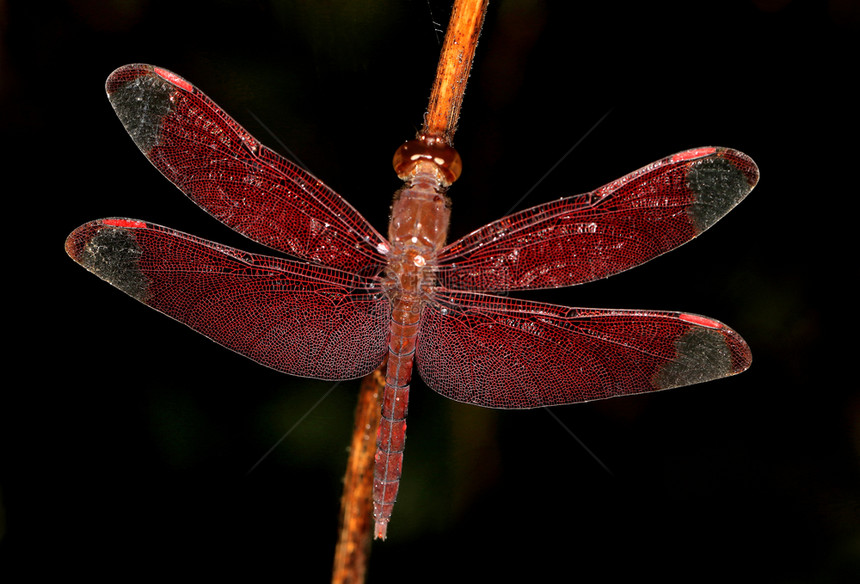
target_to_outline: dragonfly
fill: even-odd
[[[290,375],[329,380],[360,378],[387,364],[374,470],[373,509],[376,537],[385,539],[401,476],[409,394],[414,365],[427,387],[452,400],[489,408],[516,409],[545,407],[662,390],[726,377],[746,370],[752,361],[749,346],[737,332],[714,318],[678,311],[577,308],[514,298],[508,292],[571,286],[604,278],[646,262],[697,237],[739,203],[758,182],[759,170],[751,158],[728,147],[699,147],[673,154],[588,193],[556,199],[507,216],[446,244],[451,204],[445,192],[462,170],[462,161],[451,145],[424,135],[400,145],[393,163],[404,185],[394,196],[387,239],[340,196],[313,175],[262,144],[195,86],[166,68],[134,63],[115,70],[106,80],[107,97],[131,138],[154,166],[197,205],[234,231],[289,257],[251,253],[143,220],[115,217],[90,221],[71,232],[64,247],[71,258],[99,277],[143,303],[255,362]]]

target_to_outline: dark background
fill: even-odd
[[[369,581],[619,581],[646,577],[663,581],[856,582],[860,574],[860,401],[856,387],[856,330],[845,275],[856,271],[853,205],[857,197],[856,92],[859,22],[857,2],[765,1],[596,3],[500,0],[491,4],[456,139],[466,170],[454,189],[452,239],[505,214],[606,112],[610,113],[518,208],[593,189],[661,157],[690,147],[714,144],[738,148],[758,161],[763,178],[751,196],[704,237],[639,269],[578,288],[527,297],[576,306],[676,309],[713,316],[741,332],[754,350],[751,370],[737,377],[653,395],[556,408],[552,411],[612,473],[607,472],[545,410],[498,412],[453,403],[414,382],[403,483],[386,542],[373,545]],[[5,217],[6,363],[0,410],[0,579],[15,574],[121,581],[134,573],[200,579],[218,575],[249,581],[325,582],[330,576],[340,492],[358,382],[342,382],[249,474],[249,470],[332,385],[280,375],[239,357],[129,299],[74,264],[62,251],[65,235],[84,221],[112,215],[145,219],[256,252],[256,248],[193,206],[146,162],[126,135],[104,96],[103,81],[116,66],[144,61],[170,68],[197,85],[262,141],[285,153],[279,141],[384,232],[391,195],[398,185],[389,164],[393,153],[420,125],[435,67],[449,3],[423,0],[281,2],[171,1],[0,2],[0,78]]]

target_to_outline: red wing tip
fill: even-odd
[[[166,69],[159,67],[153,67],[154,73],[176,86],[187,91],[192,92],[194,88],[192,84],[180,76]]]
[[[749,156],[742,152],[731,148],[709,146],[695,148],[679,152],[669,157],[670,162],[674,163],[694,160],[707,157],[715,154],[720,157],[728,159],[736,166],[742,170],[746,176],[751,190],[757,184],[759,177],[759,170],[757,165]]]
[[[752,358],[749,346],[736,332],[718,321],[698,315],[684,313],[676,315],[678,319],[690,324],[686,330],[677,336],[674,341],[675,355],[657,369],[651,380],[651,387],[656,390],[693,385],[738,374],[749,368]]]
[[[674,154],[671,158],[671,162],[680,162],[704,157],[713,154],[718,149],[715,147],[699,147]]]
[[[146,223],[142,221],[129,219],[117,218],[112,218],[110,219],[104,219],[100,221],[102,225],[119,227],[132,228],[146,228]]]
[[[129,229],[147,228],[147,224],[143,221],[124,218],[108,218],[91,221],[80,226],[70,233],[65,242],[65,249],[67,253],[71,258],[80,263],[84,249],[97,234],[105,227],[115,227]]]
[[[141,77],[151,75],[156,75],[167,81],[173,85],[179,88],[190,92],[194,90],[193,85],[182,77],[164,68],[147,64],[136,63],[122,66],[113,71],[108,77],[106,83],[106,92],[110,95],[127,84]]]
[[[725,341],[731,355],[731,365],[730,374],[735,374],[743,372],[750,367],[752,361],[752,357],[750,349],[748,345],[739,334],[720,321],[700,315],[688,313],[682,313],[677,316],[681,320],[697,326],[718,331],[721,336]]]
[[[687,313],[683,313],[678,316],[683,321],[713,329],[719,329],[723,327],[722,322],[699,315]]]

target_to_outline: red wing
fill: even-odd
[[[416,361],[420,374],[430,388],[453,400],[494,408],[529,408],[564,404],[653,391],[698,383],[739,373],[749,367],[752,357],[745,341],[733,330],[713,319],[684,313],[631,310],[581,309],[466,292],[437,291],[435,302],[427,303],[418,338]]]
[[[376,278],[365,278],[330,268],[249,253],[150,223],[126,219],[104,219],[84,224],[73,232],[66,241],[66,252],[86,269],[140,301],[173,318],[226,347],[271,368],[294,375],[324,379],[344,379],[360,377],[373,371],[382,361],[386,352],[390,310],[388,301]]]
[[[438,258],[438,282],[447,289],[501,291],[569,286],[607,277],[645,262],[694,238],[715,223],[749,193],[758,180],[758,170],[754,162],[744,154],[731,149],[707,147],[682,152],[656,162],[592,192],[547,203],[514,214],[492,223],[452,243],[442,250]]]
[[[151,65],[135,64],[119,68],[109,76],[105,87],[111,103],[130,136],[155,167],[203,209],[233,229],[262,244],[305,260],[364,275],[375,275],[385,264],[386,240],[347,202],[316,178],[260,143],[197,88],[173,73]]]

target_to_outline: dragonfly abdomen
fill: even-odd
[[[406,421],[409,393],[417,336],[421,315],[421,301],[417,299],[401,299],[397,300],[393,309],[390,324],[389,347],[381,416],[377,436],[377,451],[375,461],[373,497],[374,501],[375,537],[384,539],[399,487],[405,443]]]

